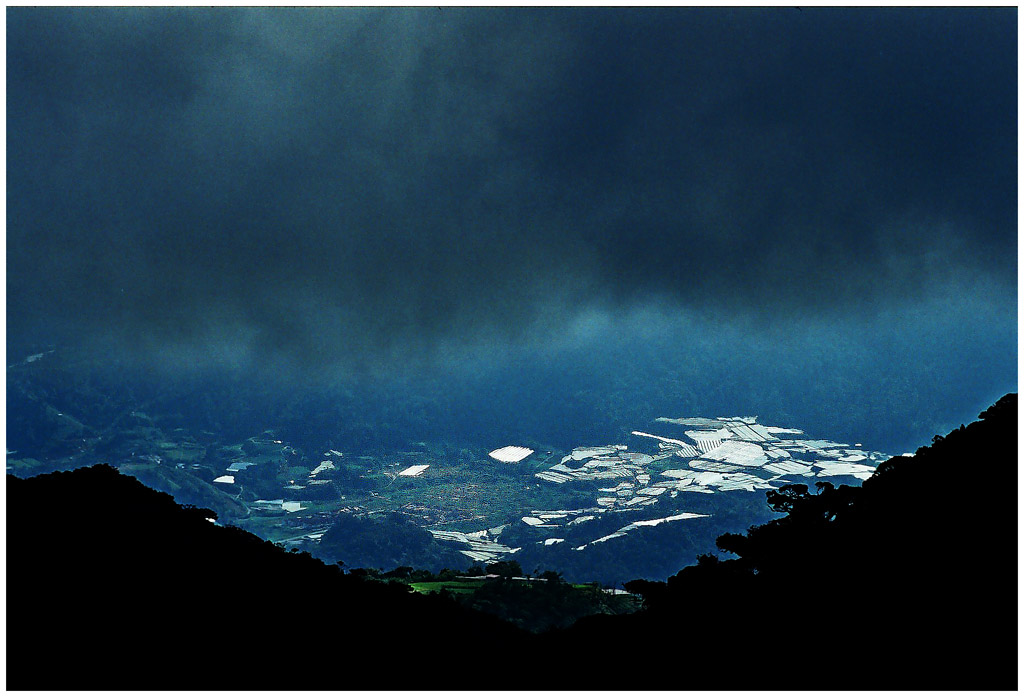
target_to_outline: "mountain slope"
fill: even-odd
[[[648,608],[629,616],[584,618],[570,629],[532,637],[438,596],[413,596],[400,587],[370,584],[302,554],[292,554],[239,530],[210,524],[207,511],[182,507],[105,465],[20,480],[8,476],[8,687],[12,689],[770,689],[1016,689],[1016,395],[1008,395],[974,422],[908,457],[889,460],[861,487],[824,488],[816,495],[794,486],[770,494],[770,503],[786,516],[739,535],[723,535],[719,545],[740,557],[726,562],[707,557],[663,583],[639,583]]]
[[[639,583],[632,587],[645,593],[647,609],[632,616],[585,619],[555,640],[566,646],[613,641],[626,645],[653,662],[683,659],[683,666],[705,687],[804,689],[1016,689],[1016,584],[1017,395],[1008,395],[981,415],[982,420],[952,432],[910,457],[892,458],[860,487],[822,487],[817,496],[798,486],[767,494],[771,505],[789,515],[753,529],[746,535],[723,535],[718,546],[740,556],[727,562],[707,557],[661,584]]]
[[[436,677],[429,677],[450,653],[467,662],[469,675],[483,674],[492,651],[503,651],[522,636],[515,628],[436,596],[413,595],[406,588],[363,582],[304,554],[292,554],[239,529],[218,527],[207,520],[208,510],[181,508],[171,499],[104,465],[21,480],[8,476],[8,688],[17,689],[265,689],[441,686]],[[404,668],[376,674],[368,670],[383,656]],[[487,636],[486,647],[474,637]]]

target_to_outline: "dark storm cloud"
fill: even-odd
[[[8,9],[8,323],[10,335],[57,335],[209,350],[272,352],[317,363],[374,352],[401,355],[467,339],[545,335],[588,309],[621,314],[642,303],[729,318],[785,319],[834,313],[861,315],[979,284],[1011,298],[1016,276],[1016,10],[622,9]]]

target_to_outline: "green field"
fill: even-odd
[[[423,593],[439,592],[443,589],[455,594],[468,594],[472,593],[483,585],[486,581],[482,578],[478,580],[468,579],[461,579],[453,581],[445,581],[419,582],[410,584],[415,591]]]

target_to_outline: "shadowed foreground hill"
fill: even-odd
[[[21,480],[8,476],[7,664],[9,689],[319,689],[444,687],[457,676],[480,677],[492,652],[501,655],[523,634],[512,626],[439,597],[413,594],[406,587],[362,581],[305,554],[289,553],[246,532],[211,524],[208,511],[182,508],[168,495],[154,491],[104,465]]]
[[[570,645],[617,644],[655,664],[678,668],[680,689],[692,685],[690,675],[700,686],[749,689],[1017,689],[1017,396],[1012,393],[981,414],[981,420],[940,438],[911,457],[892,458],[860,487],[823,485],[815,495],[799,484],[768,493],[769,505],[789,515],[740,535],[722,535],[717,544],[740,557],[726,562],[708,555],[664,583],[635,582],[626,586],[645,594],[646,610],[628,617],[586,618],[549,641]]]
[[[8,476],[7,668],[9,689],[930,689],[1016,689],[1016,395],[1008,395],[974,422],[908,457],[892,459],[861,487],[822,488],[816,495],[797,485],[769,494],[769,503],[788,516],[718,542],[740,558],[723,562],[707,556],[662,584],[636,582],[648,608],[631,616],[585,618],[570,629],[533,637],[440,597],[409,594],[404,588],[365,582],[304,555],[291,554],[240,530],[212,525],[201,510],[180,508],[172,499],[104,466],[19,480]]]

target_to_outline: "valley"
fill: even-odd
[[[163,413],[160,401],[105,413],[84,394],[75,395],[78,413],[48,402],[41,389],[21,397],[34,407],[17,415],[47,435],[45,451],[8,451],[7,471],[20,477],[105,462],[184,503],[216,511],[219,524],[236,526],[290,549],[306,551],[329,562],[385,569],[406,564],[435,572],[514,559],[530,572],[557,570],[574,582],[598,581],[613,588],[632,578],[663,578],[701,554],[715,551],[714,538],[772,519],[763,494],[786,484],[827,482],[859,484],[890,456],[862,445],[828,441],[791,425],[760,424],[757,417],[653,416],[648,422],[628,424],[617,434],[621,440],[563,448],[522,437],[513,443],[400,439],[391,448],[383,437],[378,444],[346,442],[344,434],[316,442],[292,440],[273,426],[236,440]],[[46,354],[8,369],[11,374],[45,365]],[[29,383],[12,380],[14,391]]]

